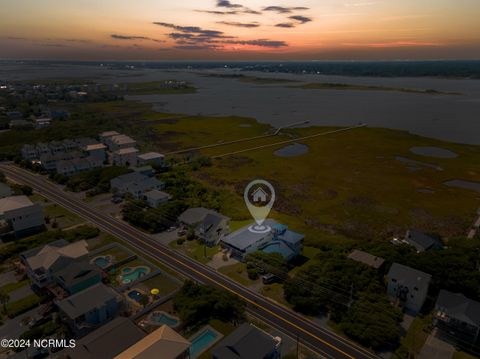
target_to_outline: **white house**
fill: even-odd
[[[431,279],[431,275],[404,265],[393,263],[387,275],[388,284],[387,285],[387,291],[388,295],[393,302],[401,305],[405,308],[413,313],[418,313],[422,307],[426,299],[429,285]]]
[[[150,207],[155,208],[156,208],[170,200],[171,196],[167,193],[162,191],[156,190],[152,190],[145,193],[144,197]]]
[[[111,152],[116,151],[122,149],[135,147],[136,145],[136,141],[130,137],[126,135],[120,134],[122,135],[116,135],[108,138],[106,141],[109,148]]]
[[[138,150],[132,147],[128,147],[130,148],[125,148],[119,149],[113,152],[113,156],[112,160],[113,164],[117,165],[118,166],[136,166],[137,164],[137,154]]]
[[[98,143],[94,144],[89,144],[82,148],[88,155],[88,156],[97,158],[102,161],[102,162],[106,160],[106,150],[107,146],[101,143]]]
[[[151,190],[162,190],[164,187],[164,183],[153,177],[149,177],[141,174],[137,172],[133,172],[123,175],[119,176],[115,178],[110,181],[111,189],[117,191],[121,193],[128,193],[132,195],[135,199],[139,199],[143,198],[145,193]]]
[[[0,199],[0,237],[4,236],[13,235],[16,237],[21,237],[28,234],[34,233],[42,229],[44,225],[44,217],[41,205],[37,203],[33,204],[27,196],[22,195],[20,196],[11,196]]]
[[[138,165],[140,166],[149,165],[164,166],[165,164],[165,156],[162,154],[155,152],[147,152],[149,153],[145,153],[138,155]]]

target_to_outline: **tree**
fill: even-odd
[[[218,319],[225,322],[237,322],[244,318],[245,303],[236,296],[230,293],[212,286],[202,285],[197,284],[191,281],[186,281],[185,283],[174,299],[174,307],[182,321],[188,325],[196,325],[208,322],[211,319]]]

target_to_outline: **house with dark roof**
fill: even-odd
[[[258,328],[248,323],[244,323],[233,332],[225,338],[211,350],[212,356],[213,359],[279,359],[281,354],[280,351],[281,341],[281,337],[274,337]]]
[[[122,297],[114,290],[101,283],[98,283],[84,290],[70,296],[56,303],[59,309],[61,318],[70,328],[77,335],[85,334],[90,331],[99,327],[115,317],[119,311],[122,303]]]
[[[104,325],[76,341],[76,347],[62,351],[61,354],[67,359],[111,359],[146,336],[146,333],[137,326],[130,319],[123,317],[117,317]]]
[[[434,324],[441,330],[453,336],[461,341],[465,341],[471,343],[475,343],[478,341],[480,332],[480,302],[472,300],[462,294],[450,292],[446,290],[441,290],[437,299],[434,311]]]
[[[387,291],[388,295],[393,302],[401,306],[414,314],[418,313],[421,309],[426,299],[431,278],[431,275],[404,265],[393,263],[387,275]]]
[[[151,359],[155,358],[168,359],[186,359],[190,358],[190,351],[191,343],[167,325],[163,325],[151,333],[117,355],[113,359]]]
[[[348,258],[371,267],[375,269],[378,269],[382,267],[384,263],[385,262],[383,258],[375,256],[366,252],[360,250],[354,249],[348,256]]]
[[[406,237],[405,235],[404,241],[410,245],[416,248],[417,252],[421,252],[434,249],[442,249],[443,245],[439,237],[434,235],[430,235],[414,229],[411,229],[406,232]]]
[[[239,259],[244,260],[247,254],[258,251],[262,251],[266,253],[279,253],[288,261],[299,255],[302,251],[304,235],[290,230],[286,225],[280,224],[271,219],[267,219],[262,225],[268,229],[265,231],[256,231],[251,229],[254,224],[248,225],[228,235],[221,240],[222,247],[228,250],[231,256]]]
[[[72,295],[101,282],[102,278],[102,275],[98,267],[86,261],[79,262],[74,262],[58,271],[53,275],[55,282],[70,295]]]
[[[230,218],[223,215],[213,210],[201,207],[196,208],[190,208],[185,211],[178,217],[178,221],[183,225],[190,228],[193,228],[197,237],[208,245],[213,246],[219,243],[230,231]]]
[[[138,199],[143,198],[146,192],[153,190],[160,190],[164,189],[164,183],[153,177],[146,176],[140,173],[136,172],[132,172],[117,177],[111,180],[110,183],[112,190],[122,193],[126,194],[127,193],[131,194],[133,198]]]

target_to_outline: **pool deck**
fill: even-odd
[[[207,329],[215,333],[218,336],[212,342],[208,344],[208,346],[203,349],[199,352],[194,355],[190,355],[190,359],[195,359],[208,350],[221,340],[224,338],[223,334],[219,332],[209,325],[206,325],[200,329],[195,333],[191,336],[190,336],[188,340],[192,343],[197,337]]]

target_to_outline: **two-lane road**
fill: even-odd
[[[247,302],[249,312],[271,325],[295,338],[299,338],[303,345],[327,358],[369,359],[378,358],[375,354],[351,342],[320,326],[299,314],[286,308],[259,294],[252,291],[213,269],[196,261],[161,244],[148,235],[133,227],[94,208],[62,190],[59,186],[50,182],[44,177],[30,172],[10,164],[2,163],[0,169],[7,177],[16,182],[25,184],[30,186],[50,200],[64,207],[132,246],[146,256],[153,258],[169,268],[187,277],[199,282],[220,287],[238,296]]]

